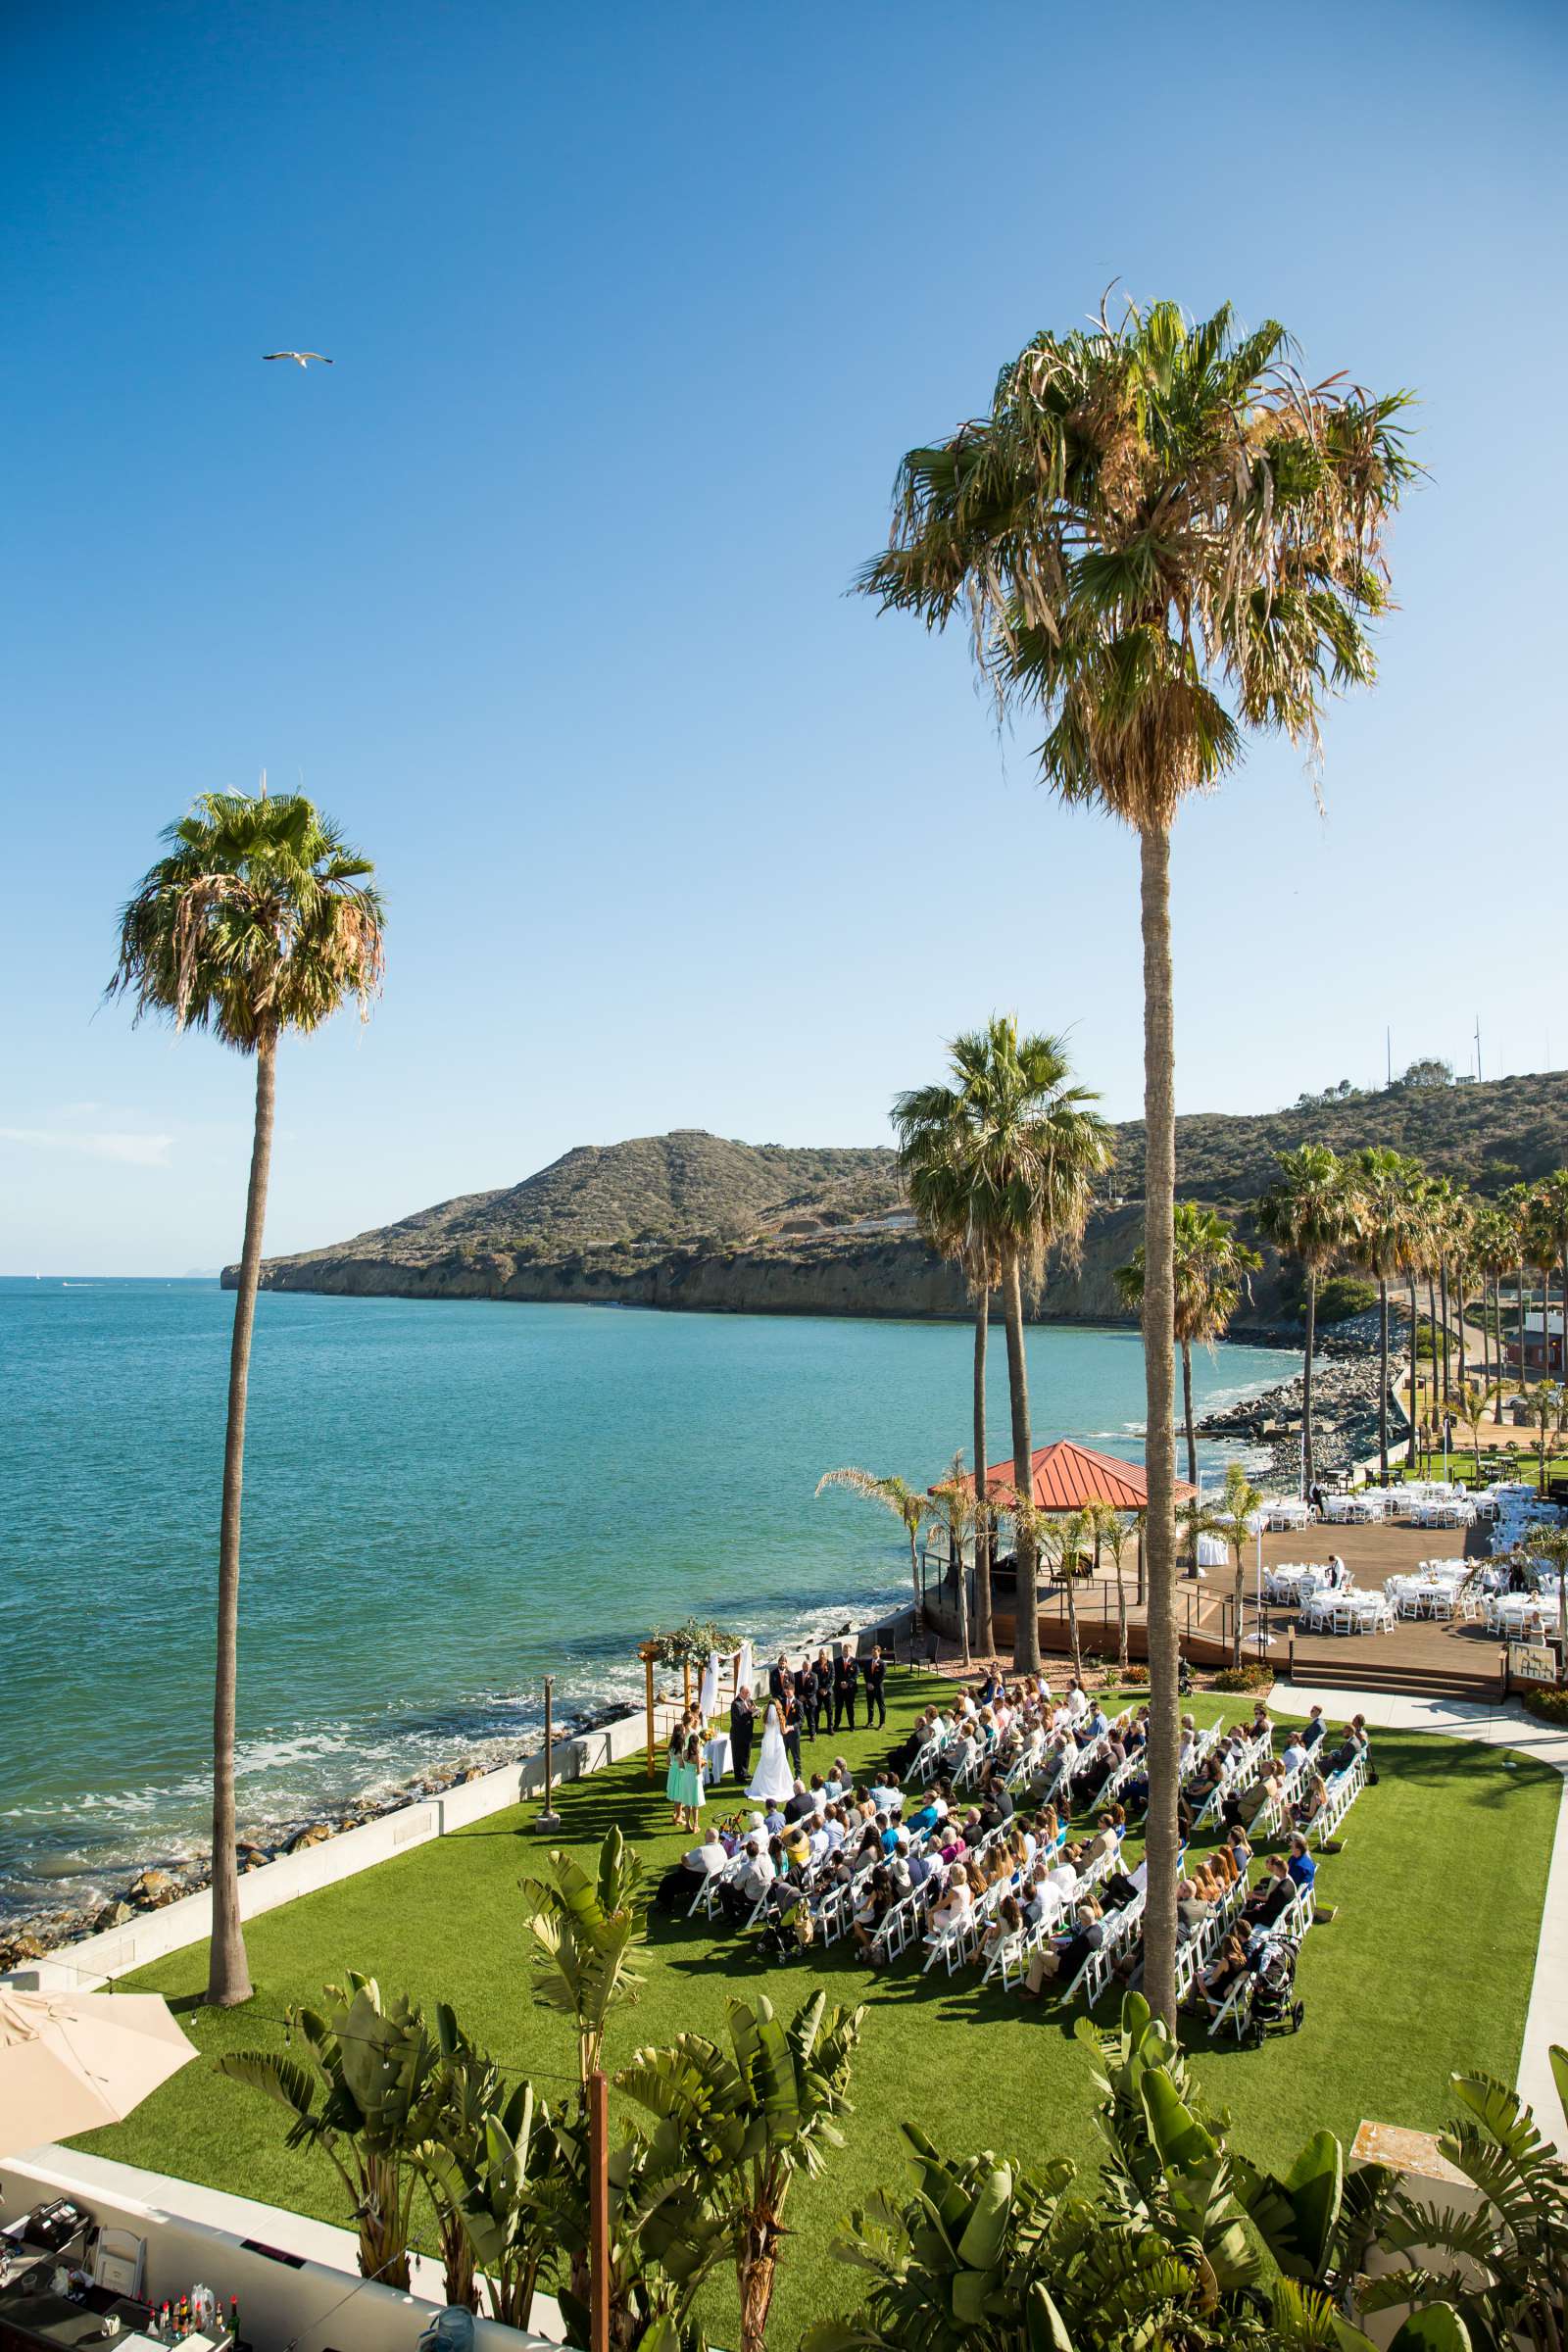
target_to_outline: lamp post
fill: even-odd
[[[561,1817],[552,1804],[553,1740],[553,1676],[547,1675],[544,1680],[545,1699],[545,1778],[543,1805],[535,1820],[535,1830],[553,1834],[561,1828]]]

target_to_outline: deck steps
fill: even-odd
[[[1407,1694],[1429,1698],[1448,1698],[1477,1703],[1497,1703],[1504,1694],[1500,1660],[1485,1669],[1471,1662],[1436,1665],[1377,1659],[1368,1655],[1368,1642],[1347,1643],[1305,1654],[1298,1644],[1289,1678],[1291,1688],[1334,1688]]]

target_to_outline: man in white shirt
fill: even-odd
[[[1298,1733],[1293,1732],[1282,1756],[1282,1769],[1287,1780],[1305,1762],[1307,1752],[1301,1742]]]
[[[746,1900],[754,1904],[760,1899],[776,1877],[775,1867],[765,1845],[755,1837],[749,1840],[746,1848],[747,1862],[741,1877],[741,1892]]]
[[[702,1845],[687,1851],[683,1858],[683,1865],[686,1870],[701,1875],[713,1875],[725,1868],[729,1858],[722,1843],[718,1828],[710,1828]]]
[[[1076,1891],[1079,1874],[1074,1864],[1064,1859],[1051,1870],[1048,1875],[1049,1882],[1064,1899],[1071,1896]]]
[[[1074,1725],[1086,1719],[1090,1712],[1090,1700],[1082,1683],[1075,1679],[1072,1683],[1066,1703]]]
[[[899,1790],[891,1787],[879,1777],[871,1788],[870,1796],[875,1812],[892,1818],[902,1809],[902,1796]]]
[[[822,1829],[829,1851],[836,1851],[842,1846],[845,1837],[845,1830],[843,1822],[836,1809],[830,1809],[823,1822]]]

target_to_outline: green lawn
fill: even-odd
[[[1511,2080],[1518,2060],[1559,1788],[1555,1771],[1486,1746],[1383,1733],[1374,1746],[1381,1779],[1352,1808],[1344,1852],[1324,1859],[1317,1884],[1339,1917],[1311,1931],[1298,1981],[1308,2011],[1304,2032],[1252,2052],[1203,2050],[1200,2070],[1212,2096],[1231,2110],[1238,2143],[1264,2159],[1284,2159],[1322,2125],[1349,2139],[1364,2117],[1430,2129],[1444,2118],[1448,2070],[1473,2065]],[[774,2303],[773,2340],[791,2345],[808,2319],[854,2302],[857,2278],[827,2257],[836,2219],[876,2185],[900,2180],[899,2120],[914,2118],[956,2153],[988,2145],[1026,2160],[1058,2151],[1096,2162],[1088,2063],[1055,2014],[904,1962],[873,1976],[839,1945],[819,1961],[767,1971],[743,1939],[684,1921],[653,1926],[651,1979],[640,2006],[612,2033],[611,2061],[685,2029],[721,2033],[725,1995],[764,1990],[786,2010],[821,1982],[832,1999],[867,2001],[846,2149],[823,2181],[799,2187],[791,2218],[798,2234]],[[281,2010],[354,1967],[422,2000],[449,1999],[469,2031],[559,2097],[575,2059],[566,2024],[532,2001],[514,1886],[535,1844],[529,1807],[497,1816],[254,1922],[246,1933],[257,1995],[252,2009],[220,2015],[201,2010],[205,1946],[149,1967],[133,1983],[169,1994],[203,2050],[278,2044]],[[345,2219],[327,2169],[284,2150],[281,2111],[235,2082],[187,2069],[125,2124],[89,2136],[93,2150],[337,2221]],[[657,1873],[689,1841],[670,1828],[662,1788],[648,1785],[640,1759],[561,1790],[564,1842],[589,1848],[614,1821]],[[881,1754],[930,1693],[925,1679],[897,1676],[887,1733],[816,1744],[823,1762],[839,1743],[857,1767]],[[709,2320],[717,2341],[734,2340],[734,2314],[720,2296]],[[1222,1702],[1200,1699],[1196,1711],[1211,1719]]]

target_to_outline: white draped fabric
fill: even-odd
[[[705,1723],[710,1721],[716,1712],[718,1703],[718,1666],[716,1656],[710,1654],[706,1663],[702,1679],[699,1699],[700,1712]]]

